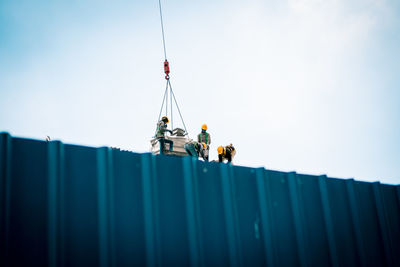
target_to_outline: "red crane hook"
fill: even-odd
[[[166,75],[165,78],[167,80],[169,80],[169,72],[170,74],[169,62],[166,60],[165,59],[164,66],[164,71]]]

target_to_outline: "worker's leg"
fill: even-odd
[[[160,146],[160,153],[161,155],[164,154],[165,139],[163,138],[159,138],[161,139],[158,139]]]
[[[205,150],[203,147],[200,151],[199,155],[200,155],[203,160],[205,160]]]
[[[226,157],[228,161],[228,163],[231,163],[232,159],[232,157],[231,152],[228,152],[227,150]]]
[[[231,161],[230,161],[231,163],[236,154],[236,150],[235,150],[231,152]]]

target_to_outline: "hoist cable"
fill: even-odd
[[[171,128],[174,129],[173,124],[173,106],[172,102],[173,104],[172,99],[172,89],[170,86],[170,100],[171,106],[170,104],[171,108]]]
[[[165,97],[166,101],[165,104],[166,102],[165,112],[165,116],[169,117],[168,116],[168,94],[170,94],[169,90],[168,89],[168,81],[167,84],[167,89]],[[172,103],[171,104],[172,106]]]
[[[170,83],[168,79],[168,82],[170,87],[170,91],[172,95],[179,113],[181,119],[185,129],[185,132],[188,134],[185,123],[184,122],[183,118],[180,111],[179,107],[174,94]]]
[[[162,11],[161,0],[158,0],[159,4],[160,21],[161,23],[162,36],[164,52],[165,61],[164,64],[164,69],[166,73],[166,77],[167,81],[166,89],[164,94],[163,101],[158,119],[160,120],[161,113],[163,109],[164,103],[165,101],[166,105],[166,113],[168,116],[168,92],[169,94],[170,102],[171,120],[171,125],[173,130],[173,104],[172,99],[174,99],[175,103],[176,106],[186,132],[188,134],[185,123],[182,116],[178,105],[174,94],[172,88],[169,78],[169,65],[167,59],[166,46],[165,39],[165,35],[163,22]],[[168,91],[169,88],[169,93]]]
[[[166,96],[168,89],[168,81],[166,87],[164,94],[162,103],[158,118],[157,122],[159,122],[161,117],[162,112],[165,100],[166,100]],[[157,134],[157,129],[158,125],[156,128],[155,135]]]
[[[166,49],[165,41],[164,28],[163,24],[162,11],[161,2],[160,0],[158,1],[159,3],[160,18],[161,24],[162,34],[163,42],[164,52],[165,60],[167,60]]]

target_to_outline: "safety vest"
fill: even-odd
[[[205,136],[205,143],[208,144],[208,139],[209,135],[206,131]],[[201,138],[202,133],[201,132],[198,136],[198,140],[201,142],[202,141]]]

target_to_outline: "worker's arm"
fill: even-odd
[[[222,155],[218,155],[219,162],[223,162],[223,158]]]
[[[164,136],[165,131],[166,132],[168,132],[172,134],[172,131],[168,129],[167,128],[167,124],[163,123],[161,123],[160,127],[159,125],[160,131]]]
[[[211,143],[211,136],[212,135],[208,134],[208,138],[207,142],[208,140],[208,145],[212,144]]]

